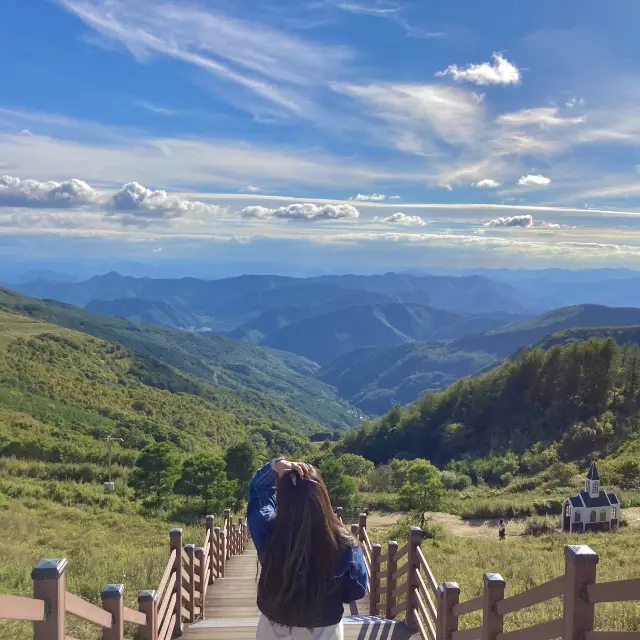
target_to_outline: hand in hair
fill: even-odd
[[[308,476],[308,467],[306,464],[298,462],[292,462],[285,460],[279,460],[272,463],[272,470],[280,477],[287,473],[292,473],[292,481],[295,486],[298,475],[302,479]]]

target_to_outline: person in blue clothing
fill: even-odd
[[[265,464],[255,475],[249,485],[247,524],[261,564],[257,601],[261,616],[257,631],[257,640],[344,640],[342,621],[344,603],[360,599],[365,595],[368,584],[364,555],[358,543],[333,512],[326,487],[320,475],[312,466],[280,459]]]

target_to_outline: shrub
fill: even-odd
[[[440,472],[439,476],[442,484],[445,489],[460,491],[463,491],[472,486],[472,480],[468,475],[446,470]]]
[[[524,535],[528,535],[535,536],[551,534],[557,532],[559,529],[559,525],[557,519],[546,518],[542,517],[534,517],[527,519],[525,524]]]
[[[352,477],[362,477],[374,471],[374,463],[359,455],[350,453],[346,453],[339,457],[338,460],[342,466],[345,474]]]

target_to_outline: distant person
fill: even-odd
[[[333,512],[327,490],[319,473],[310,465],[278,459],[264,465],[250,481],[247,522],[261,565],[257,601],[258,607],[262,614],[257,629],[257,640],[344,640],[342,619],[344,603],[360,599],[365,595],[368,581],[363,552],[358,543]]]
[[[498,532],[499,530],[499,539],[503,541],[506,537],[506,524],[504,520],[500,518]]]

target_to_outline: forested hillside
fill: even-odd
[[[351,351],[335,359],[317,374],[320,379],[335,386],[342,397],[368,414],[382,414],[388,411],[396,404],[406,405],[428,392],[441,390],[462,377],[470,375],[495,362],[494,356],[483,352],[466,352],[452,348],[441,342],[411,342],[389,347],[365,347]]]
[[[405,411],[398,406],[376,423],[366,423],[357,431],[347,434],[345,441],[347,448],[376,462],[383,462],[395,457],[426,457],[441,466],[453,460],[501,455],[508,451],[521,454],[533,448],[540,450],[551,448],[564,460],[580,460],[592,455],[601,455],[614,450],[638,431],[638,417],[640,381],[640,348],[636,345],[618,346],[613,339],[592,339],[554,347],[547,351],[535,348],[479,377],[462,379],[441,392],[428,394]]]
[[[332,388],[314,378],[318,365],[294,354],[263,349],[249,344],[220,337],[206,337],[193,333],[159,326],[133,323],[124,319],[97,315],[76,307],[56,302],[30,299],[0,287],[0,306],[61,326],[83,332],[132,350],[139,354],[175,368],[208,384],[227,391],[243,404],[250,405],[265,418],[291,426],[301,431],[311,432],[343,429],[358,423],[359,413],[338,397]]]

